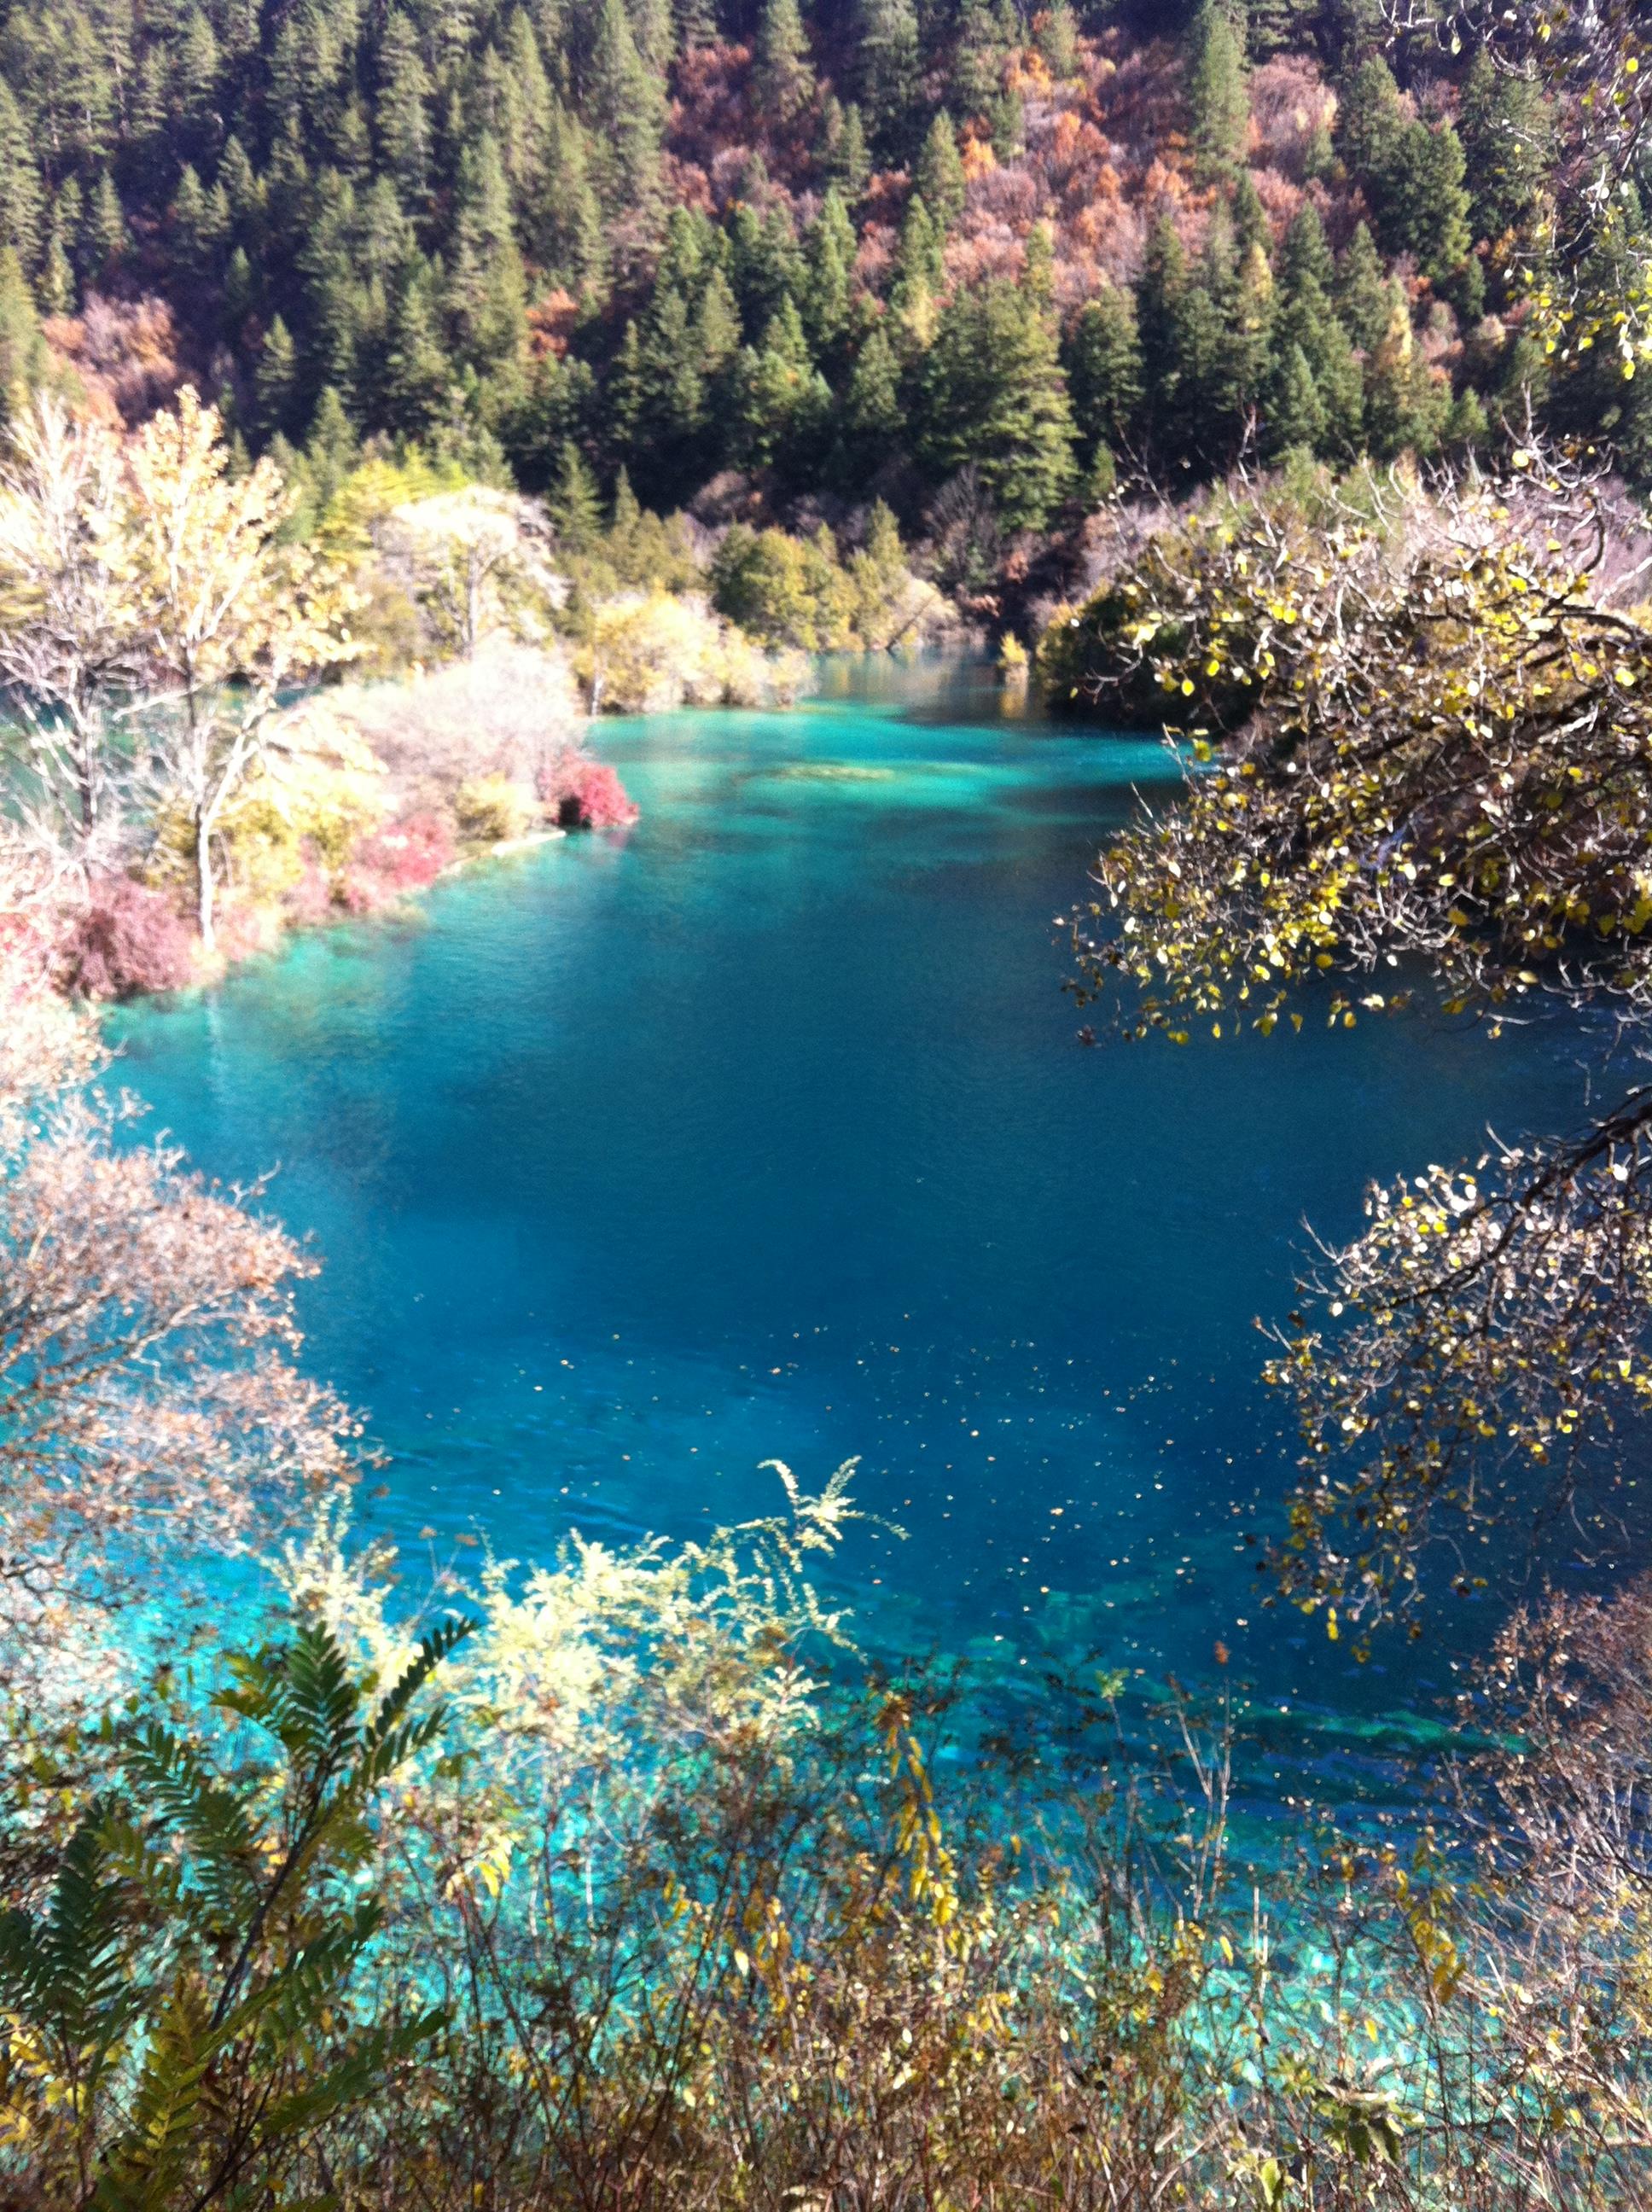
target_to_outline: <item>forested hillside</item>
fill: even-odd
[[[1613,431],[1631,468],[1652,462],[1652,441],[1613,349],[1578,354],[1558,381],[1529,326],[1548,249],[1553,173],[1577,103],[1563,82],[1438,22],[1394,39],[1380,0],[1021,8],[1008,0],[12,0],[0,9],[0,310],[13,388],[64,358],[131,421],[188,376],[217,399],[251,452],[283,439],[326,469],[377,433],[581,500],[624,470],[645,503],[669,511],[731,471],[707,517],[726,520],[755,484],[778,513],[805,494],[849,508],[874,489],[942,545],[955,588],[1001,559],[1004,534],[1048,527],[1068,503],[1146,472],[1175,484],[1304,447],[1329,460],[1471,448],[1534,403],[1570,427]],[[1619,195],[1596,256],[1627,252],[1640,216],[1632,192]]]

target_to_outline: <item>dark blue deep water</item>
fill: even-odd
[[[570,1525],[611,1538],[691,1532],[774,1506],[774,1455],[811,1480],[859,1454],[860,1500],[905,1524],[907,1542],[860,1534],[841,1569],[872,1635],[975,1653],[1006,1670],[1095,1650],[1114,1664],[1208,1675],[1218,1638],[1273,1716],[1282,1780],[1301,1759],[1352,1780],[1452,1686],[1449,1642],[1358,1669],[1296,1615],[1261,1609],[1247,1536],[1272,1529],[1293,1455],[1288,1410],[1260,1391],[1254,1317],[1285,1310],[1305,1217],[1335,1235],[1356,1225],[1364,1180],[1474,1151],[1485,1125],[1566,1124],[1582,1097],[1575,1045],[1558,1031],[1485,1037],[1429,1019],[1217,1044],[1082,1047],[1058,930],[1102,836],[1167,769],[1157,746],[1015,720],[981,676],[872,670],[834,674],[832,695],[785,716],[698,714],[604,726],[600,740],[645,810],[629,836],[562,840],[441,885],[416,919],[313,933],[214,991],[123,1017],[128,1078],[207,1171],[228,1180],[278,1168],[271,1204],[319,1245],[326,1272],[303,1296],[312,1361],[363,1407],[392,1462],[370,1524],[410,1539],[486,1528],[501,1553],[544,1558]]]

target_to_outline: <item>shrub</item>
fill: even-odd
[[[409,893],[428,887],[455,860],[455,841],[451,825],[444,816],[427,810],[408,817],[374,833],[357,846],[341,882],[339,894],[342,903],[353,913],[370,911]]]
[[[192,979],[195,963],[195,940],[185,920],[167,895],[124,875],[111,875],[93,880],[85,905],[74,918],[64,950],[62,975],[65,988],[89,999],[120,1000],[142,993],[179,988]]]
[[[537,816],[538,810],[531,793],[503,775],[495,774],[468,780],[460,787],[455,799],[455,814],[462,834],[471,842],[485,843],[506,842],[525,835]]]
[[[543,782],[540,792],[548,810],[562,828],[592,830],[629,827],[640,818],[640,811],[629,798],[614,767],[577,754]]]
[[[596,607],[590,619],[587,637],[575,665],[589,688],[593,710],[634,713],[668,711],[683,705],[755,705],[795,697],[805,672],[795,656],[766,656],[748,639],[723,622],[697,594],[677,598],[659,591],[644,595],[628,595]]]
[[[361,738],[386,770],[390,796],[403,816],[451,810],[460,786],[470,780],[496,775],[531,786],[575,738],[580,720],[568,662],[561,652],[495,643],[471,660],[454,663],[407,683],[345,686],[328,696],[329,711]]]

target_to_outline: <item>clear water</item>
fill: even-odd
[[[392,1462],[374,1522],[413,1541],[484,1528],[506,1554],[546,1557],[570,1525],[609,1537],[687,1533],[774,1505],[772,1455],[812,1479],[859,1454],[860,1499],[906,1525],[908,1541],[863,1533],[841,1564],[863,1626],[872,1637],[975,1652],[1011,1675],[1050,1655],[1208,1676],[1218,1638],[1272,1717],[1272,1778],[1366,1789],[1452,1683],[1448,1650],[1411,1662],[1396,1646],[1363,1671],[1295,1615],[1261,1608],[1248,1535],[1270,1532],[1293,1457],[1288,1410],[1259,1390],[1254,1317],[1285,1310],[1305,1216],[1333,1235],[1354,1227],[1364,1179],[1473,1151],[1488,1121],[1564,1124],[1582,1094],[1573,1042],[1558,1030],[1485,1039],[1430,1020],[1234,1042],[1083,1048],[1057,929],[1104,834],[1167,769],[1157,746],[1017,720],[980,674],[839,671],[833,694],[787,716],[701,714],[605,726],[600,738],[645,811],[630,836],[562,840],[440,886],[416,919],[313,933],[215,991],[122,1016],[128,1078],[204,1168],[228,1180],[278,1167],[272,1204],[319,1244],[326,1272],[303,1297],[312,1360],[362,1406]]]

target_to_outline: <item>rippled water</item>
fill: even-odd
[[[213,992],[122,1017],[130,1079],[205,1168],[229,1178],[279,1166],[273,1203],[319,1243],[326,1273],[303,1298],[313,1361],[366,1407],[393,1462],[374,1525],[448,1535],[483,1524],[505,1553],[544,1557],[562,1532],[684,1534],[774,1504],[773,1455],[811,1479],[859,1454],[861,1500],[906,1524],[908,1541],[862,1534],[841,1567],[865,1625],[878,1637],[976,1650],[1008,1670],[1094,1648],[1116,1664],[1207,1673],[1218,1637],[1272,1711],[1280,1777],[1302,1761],[1355,1785],[1451,1681],[1442,1648],[1412,1669],[1394,1649],[1363,1673],[1295,1616],[1260,1609],[1246,1534],[1272,1528],[1292,1456],[1287,1412],[1258,1390],[1253,1317],[1285,1309],[1304,1217],[1338,1234],[1355,1224],[1364,1179],[1472,1151],[1485,1123],[1564,1122],[1582,1089],[1564,1033],[1485,1039],[1430,1020],[1188,1047],[1080,1046],[1056,916],[1074,899],[1100,838],[1167,769],[1158,747],[1014,720],[979,673],[837,671],[835,693],[784,717],[707,713],[604,726],[600,740],[645,810],[630,836],[562,840],[441,885],[416,920],[311,934]]]

